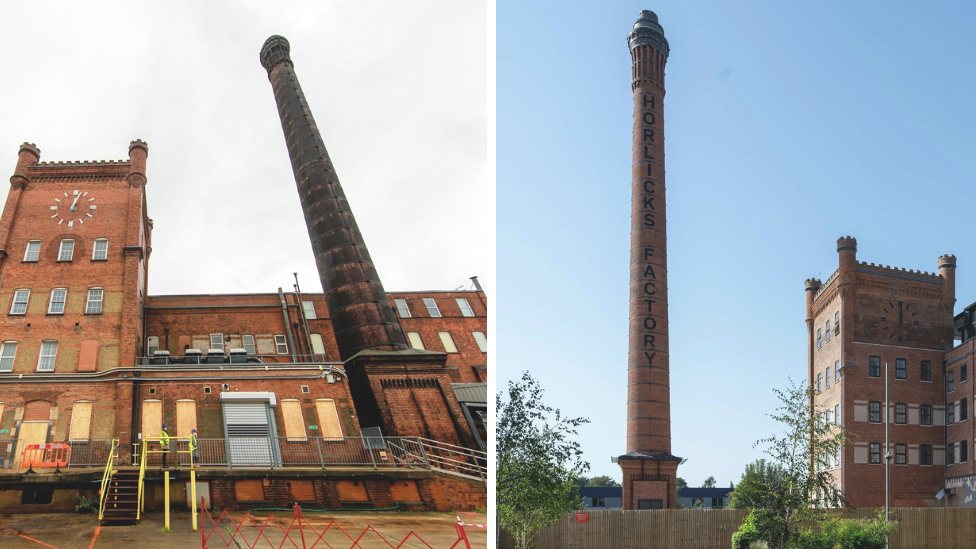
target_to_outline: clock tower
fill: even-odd
[[[69,388],[77,399],[111,404],[111,411],[95,409],[98,429],[106,436],[119,436],[124,450],[132,447],[132,381],[126,376],[113,385],[72,383],[71,377],[131,366],[143,352],[143,302],[146,295],[152,224],[147,215],[145,198],[147,144],[139,139],[129,143],[129,160],[66,162],[40,162],[41,150],[31,143],[22,144],[0,221],[0,332],[4,341],[2,354],[10,360],[0,363],[0,375],[29,400],[33,397],[52,400],[59,389]],[[50,384],[53,375],[65,383]]]
[[[805,283],[808,342],[808,381],[814,390],[814,403],[822,418],[843,427],[852,434],[848,444],[836,456],[829,456],[827,468],[852,506],[884,507],[884,456],[890,451],[892,507],[922,507],[940,504],[934,495],[943,487],[946,459],[945,426],[954,417],[947,411],[944,369],[946,354],[953,346],[953,308],[955,301],[955,256],[939,256],[937,273],[857,261],[857,239],[847,236],[837,239],[838,269],[824,281],[809,278]],[[884,448],[886,422],[890,424],[890,448]],[[889,389],[888,406],[885,410],[885,387],[887,377]]]

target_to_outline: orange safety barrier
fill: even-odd
[[[21,465],[28,468],[35,467],[42,468],[49,467],[54,468],[68,465],[71,446],[60,443],[53,444],[39,444],[27,445],[22,453]]]
[[[304,518],[300,507],[295,503],[291,520],[279,521],[272,513],[263,522],[246,512],[239,522],[234,520],[225,509],[215,520],[207,511],[205,498],[201,496],[201,549],[209,549],[208,542],[213,534],[217,533],[220,541],[216,546],[229,547],[232,543],[238,547],[280,549],[287,547],[297,549],[335,548],[324,540],[324,536],[331,530],[345,536],[351,544],[350,549],[364,547],[359,543],[366,541],[367,534],[371,534],[369,538],[375,546],[377,538],[391,549],[402,549],[411,538],[429,549],[434,549],[417,534],[411,531],[395,546],[371,526],[367,525],[355,539],[332,519],[321,532],[316,529]],[[472,549],[464,528],[465,524],[459,519],[455,526],[458,537],[450,549],[458,548],[463,544],[464,549]],[[242,527],[257,528],[251,540],[245,537]],[[280,543],[276,544],[268,537],[269,533],[283,536]]]

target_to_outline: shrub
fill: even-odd
[[[897,526],[897,522],[885,522],[880,513],[878,518],[865,520],[843,519],[832,517],[801,529],[791,541],[790,549],[881,549],[885,547],[886,537],[892,533]]]
[[[79,493],[75,496],[78,502],[76,506],[76,513],[98,513],[100,504],[100,500],[96,495],[89,498]]]
[[[753,509],[737,531],[732,535],[732,549],[749,549],[749,544],[754,541],[758,541],[757,532],[754,521],[756,511]]]

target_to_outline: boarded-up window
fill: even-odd
[[[319,334],[310,334],[311,347],[313,354],[318,355],[325,355],[326,352],[322,336]]]
[[[282,400],[280,403],[285,426],[285,432],[288,442],[303,442],[307,440],[300,402],[297,400]]]
[[[96,370],[98,347],[98,340],[81,340],[78,367],[78,371],[83,372],[91,372]]]
[[[3,414],[4,410],[4,406],[5,406],[3,402],[0,402],[0,423],[2,423]]]
[[[148,400],[143,402],[142,411],[142,435],[144,440],[159,437],[162,423],[162,405],[161,401],[155,400]]]
[[[425,350],[425,347],[419,333],[415,332],[408,332],[407,334],[410,345],[413,349]]]
[[[458,350],[456,346],[450,333],[448,332],[439,332],[439,336],[445,349],[445,352],[450,353],[457,353]]]
[[[339,498],[341,502],[367,502],[369,499],[364,482],[360,481],[349,481],[341,480],[336,482],[339,494]]]
[[[196,407],[195,401],[191,400],[179,400],[177,403],[177,437],[189,437],[192,430],[197,428]]]
[[[393,482],[390,486],[391,496],[395,502],[421,502],[422,500],[416,481],[409,480]]]
[[[256,501],[265,501],[264,490],[264,484],[262,479],[246,479],[244,480],[238,480],[234,482],[236,500],[239,502]]]
[[[311,480],[290,480],[287,482],[288,496],[288,500],[294,502],[299,502],[316,501],[314,482]]]
[[[316,406],[319,424],[319,432],[321,437],[343,437],[336,406],[335,401],[331,399],[316,399]]]
[[[70,441],[79,440],[87,440],[90,434],[90,430],[92,406],[92,402],[75,402],[72,409],[69,437]]]

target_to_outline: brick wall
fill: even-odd
[[[856,507],[884,506],[884,466],[885,414],[890,422],[890,452],[895,456],[897,444],[905,444],[906,464],[891,463],[892,505],[902,507],[941,505],[934,497],[944,484],[943,452],[945,444],[944,413],[945,388],[942,367],[947,351],[951,346],[952,304],[954,300],[954,272],[928,273],[860,262],[856,261],[856,240],[845,236],[838,241],[839,269],[821,285],[817,281],[813,290],[808,291],[808,339],[810,362],[807,381],[816,389],[819,381],[821,387],[814,400],[821,414],[829,410],[833,423],[838,405],[841,425],[853,436],[842,451],[839,466],[832,455],[829,469],[849,502]],[[869,403],[885,401],[885,363],[889,370],[889,410],[881,409],[882,423],[869,422]],[[927,404],[933,409],[932,426],[920,425],[920,408]],[[922,444],[933,446],[932,465],[920,464],[920,449]],[[881,444],[881,464],[869,463],[871,442]],[[872,355],[880,359],[881,377],[871,377],[869,371]],[[898,403],[906,404],[905,424],[896,423],[895,410]],[[921,381],[922,360],[931,363],[931,381]],[[896,378],[896,364],[904,359],[907,379]],[[835,368],[840,365],[840,380],[836,381]],[[826,336],[828,320],[830,324],[830,339]],[[830,387],[826,382],[829,367]]]
[[[335,477],[310,479],[266,478],[217,478],[200,480],[209,480],[214,504],[223,509],[238,510],[263,507],[288,507],[297,502],[305,508],[333,509],[348,508],[388,508],[403,504],[408,505],[411,510],[442,511],[486,509],[487,505],[487,493],[484,485],[478,482],[438,474],[432,478],[412,479],[398,479],[387,477],[372,477],[350,478]],[[296,483],[305,483],[301,489],[303,497],[314,494],[315,500],[299,500],[293,497]]]

